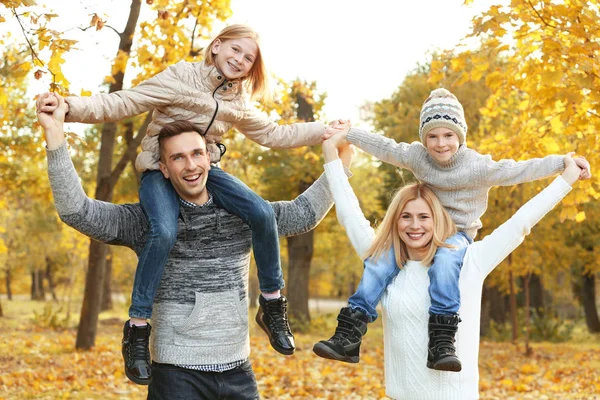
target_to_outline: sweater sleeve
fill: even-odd
[[[375,233],[369,222],[364,216],[360,207],[358,200],[343,171],[341,160],[337,159],[324,165],[326,175],[332,192],[336,207],[336,212],[338,220],[345,230],[355,250],[362,259],[375,237]]]
[[[181,81],[178,70],[184,66],[180,63],[169,67],[165,70],[152,77],[133,88],[109,93],[102,93],[89,97],[68,97],[64,100],[69,104],[69,110],[65,118],[65,122],[99,123],[112,122],[137,115],[155,108],[173,105],[176,99],[173,95],[174,89]]]
[[[293,148],[316,145],[322,143],[322,136],[324,132],[325,126],[322,122],[295,123],[286,125],[280,125],[274,122],[264,113],[259,111],[252,107],[248,107],[243,113],[242,117],[234,122],[235,127],[248,138],[262,146],[270,148]]]
[[[490,156],[483,156],[485,168],[482,175],[489,186],[508,186],[528,182],[553,176],[564,171],[564,156],[556,155],[551,155],[543,158],[538,158],[522,161],[516,161],[508,159],[504,159],[497,162],[492,160]]]
[[[47,150],[48,166],[48,174],[56,208],[62,221],[90,238],[109,244],[128,246],[135,250],[139,250],[148,228],[147,220],[140,205],[136,204],[117,205],[89,198],[84,191],[69,155],[66,142],[60,147],[54,150]]]
[[[531,229],[569,193],[573,188],[559,175],[553,182],[523,206],[508,220],[483,239],[469,246],[468,255],[478,267],[483,277],[487,276],[492,270],[523,242],[525,236],[529,234]]]
[[[270,203],[275,212],[278,228],[278,232],[280,236],[293,236],[305,233],[315,228],[322,220],[331,208],[333,204],[333,199],[327,179],[323,173],[309,188],[292,201],[282,201]],[[350,171],[343,166],[343,171],[347,176],[351,176]]]
[[[415,166],[416,155],[424,150],[424,146],[419,142],[415,142],[411,144],[400,142],[400,143],[381,135],[369,132],[363,129],[351,128],[346,139],[351,143],[355,145],[364,151],[387,163],[403,168],[414,170]]]

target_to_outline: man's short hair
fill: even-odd
[[[197,132],[205,141],[205,136],[203,131],[196,125],[188,121],[180,120],[175,121],[171,122],[164,125],[159,132],[158,135],[159,150],[162,158],[162,143],[165,139],[173,137],[181,134],[187,132]]]

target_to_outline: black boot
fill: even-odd
[[[428,327],[429,331],[429,339],[427,367],[435,370],[459,372],[462,368],[461,363],[456,354],[455,341],[455,337],[460,319],[458,315],[438,315],[430,314]]]
[[[268,336],[272,347],[281,354],[290,355],[294,353],[295,349],[295,341],[289,325],[287,313],[287,300],[283,295],[277,299],[267,300],[261,295],[259,297],[259,308],[256,317],[256,322],[265,332]]]
[[[149,345],[149,338],[151,330],[150,324],[143,326],[130,325],[130,321],[126,321],[123,332],[122,351],[124,362],[125,373],[128,378],[135,383],[141,385],[149,385],[152,379],[151,371]]]
[[[323,340],[313,346],[313,352],[319,356],[324,358],[351,363],[358,363],[360,356],[360,346],[362,341],[362,337],[366,334],[368,319],[366,315],[360,311],[352,311],[350,307],[345,307],[341,309],[337,318],[338,324],[334,335],[328,340]]]

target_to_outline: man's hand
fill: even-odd
[[[64,133],[63,129],[66,110],[66,104],[64,100],[60,95],[53,93],[46,93],[41,95],[36,104],[38,120],[44,131],[48,150],[52,150],[58,148],[64,141]],[[49,112],[43,111],[43,109],[52,109],[53,111]],[[53,106],[54,102],[57,106]]]

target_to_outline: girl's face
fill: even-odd
[[[402,211],[398,223],[398,233],[402,242],[406,244],[408,255],[411,260],[421,260],[428,250],[433,237],[433,233],[434,223],[431,210],[428,204],[422,198],[418,198],[408,202]]]
[[[242,38],[240,39],[232,39],[223,41],[216,39],[213,44],[212,52],[215,56],[214,58],[216,66],[221,73],[229,80],[241,79],[247,76],[252,68],[257,57],[258,51],[258,47],[256,41],[251,38]]]
[[[448,128],[440,127],[433,129],[426,134],[426,147],[429,154],[436,160],[440,162],[446,162],[450,160],[458,150],[460,143],[457,134]]]

